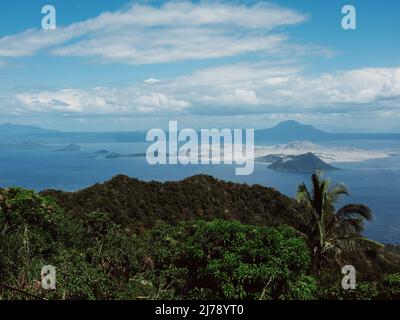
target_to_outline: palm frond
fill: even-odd
[[[297,193],[297,197],[298,201],[312,205],[313,200],[311,195],[308,189],[304,183],[300,184],[302,185],[299,185]]]
[[[339,200],[340,197],[344,195],[349,195],[349,192],[347,188],[344,184],[337,184],[329,193],[330,200],[333,202],[331,203],[333,203]]]
[[[379,248],[384,248],[385,246],[385,245],[379,242],[375,241],[374,240],[363,237],[362,240],[363,241],[367,243],[373,244],[374,245],[378,247]]]
[[[356,253],[362,251],[364,248],[365,243],[364,242],[364,238],[357,235],[348,235],[344,236],[340,236],[330,239],[329,241],[334,243],[342,252],[352,253]]]
[[[342,251],[339,246],[338,246],[333,242],[335,241],[325,241],[324,245],[321,251],[321,254],[325,255],[328,254],[332,254],[335,256],[339,255],[343,252]]]
[[[352,228],[355,232],[359,234],[363,232],[364,228],[364,220],[361,218],[348,218],[350,219],[345,219],[345,224]]]
[[[323,204],[324,193],[322,188],[320,179],[320,175],[316,173],[314,173],[311,178],[313,187],[313,205],[318,214],[321,215]]]
[[[373,214],[370,208],[364,205],[360,204],[350,204],[343,207],[337,211],[336,215],[338,219],[347,219],[358,218],[362,218],[370,222],[373,218]]]

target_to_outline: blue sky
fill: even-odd
[[[268,127],[282,120],[293,119],[331,129],[386,131],[398,126],[400,118],[400,21],[400,4],[397,0],[319,1],[315,0],[245,1],[156,1],[96,0],[76,1],[2,0],[0,15],[0,122],[31,124],[66,130],[139,130],[157,127],[166,127],[168,120],[178,120],[182,126],[199,127]],[[41,7],[47,4],[53,4],[57,13],[57,30],[41,30]],[[357,15],[357,30],[343,30],[341,26],[341,8],[347,4],[354,5]]]

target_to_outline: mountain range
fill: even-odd
[[[7,124],[0,124],[0,142],[14,142],[33,141],[43,143],[93,143],[100,142],[104,143],[119,142],[141,142],[145,141],[146,133],[137,131],[127,132],[65,132],[45,129],[35,126],[18,125],[6,123]],[[271,128],[255,130],[255,143],[272,142],[282,142],[286,143],[295,140],[305,140],[313,142],[335,140],[358,140],[362,139],[379,140],[395,140],[400,139],[400,133],[330,133],[316,128],[311,125],[304,124],[291,120],[282,122]]]

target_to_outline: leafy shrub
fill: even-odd
[[[152,249],[157,268],[172,263],[187,268],[190,276],[189,288],[206,291],[213,292],[212,298],[243,299],[273,299],[289,297],[296,299],[312,299],[315,288],[315,283],[312,278],[305,278],[304,275],[309,267],[310,259],[308,247],[295,229],[286,226],[276,227],[260,227],[242,224],[238,222],[216,220],[211,222],[198,221],[191,223],[182,223],[175,227],[166,225],[157,227],[150,231],[150,237],[153,244]],[[298,292],[307,287],[303,295]]]
[[[382,292],[381,298],[386,299],[392,299],[396,300],[400,299],[400,273],[396,273],[398,274],[390,274],[385,276],[382,283],[381,290],[381,294]]]
[[[54,292],[46,292],[46,298],[67,299],[82,299],[86,300],[105,299],[112,297],[111,286],[111,279],[97,266],[89,262],[85,253],[76,249],[63,249],[51,260],[51,264],[56,267],[57,277],[57,290]]]
[[[34,280],[31,274],[36,274],[36,267],[42,263],[44,257],[54,255],[59,249],[68,223],[62,211],[54,201],[48,198],[40,196],[32,191],[25,190],[18,188],[0,189],[0,281],[8,278],[12,279],[11,283],[23,287],[31,287]]]

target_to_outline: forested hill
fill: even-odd
[[[207,175],[197,175],[178,182],[146,182],[120,175],[104,183],[94,185],[83,190],[71,193],[53,190],[45,190],[42,194],[52,196],[69,215],[80,216],[96,211],[110,214],[115,222],[124,226],[140,228],[153,226],[155,222],[162,221],[174,224],[183,221],[195,219],[202,219],[209,220],[217,218],[238,220],[244,223],[266,225],[288,224],[302,231],[307,220],[304,211],[299,208],[296,201],[283,195],[274,189],[256,185],[252,186],[221,181]]]
[[[120,175],[106,182],[72,193],[50,190],[42,192],[45,196],[20,188],[0,188],[0,276],[0,299],[27,299],[26,295],[50,299],[177,299],[213,299],[398,299],[400,295],[400,256],[395,245],[387,247],[358,237],[351,225],[340,224],[332,237],[355,239],[347,242],[332,254],[316,255],[318,237],[315,235],[312,211],[301,207],[298,202],[270,188],[225,182],[203,175],[191,177],[179,182],[145,182]],[[57,290],[41,290],[38,279],[43,265],[57,266]],[[342,286],[342,265],[353,265],[357,271],[357,290],[343,291]]]
[[[123,175],[119,175],[104,183],[97,184],[82,190],[74,192],[66,192],[54,190],[45,190],[40,194],[53,197],[69,216],[83,218],[96,211],[107,215],[116,223],[120,225],[125,229],[141,233],[152,228],[158,222],[164,222],[174,225],[181,222],[199,220],[206,220],[210,221],[215,219],[236,220],[249,225],[273,226],[286,224],[300,231],[308,237],[310,233],[312,219],[307,210],[301,206],[297,201],[282,194],[276,190],[259,185],[249,185],[222,181],[206,175],[199,175],[175,182],[146,182]],[[400,270],[400,255],[390,250],[366,249],[370,246],[366,246],[364,253],[360,251],[361,257],[351,255],[348,260],[355,264],[360,272],[376,276],[385,271]]]

